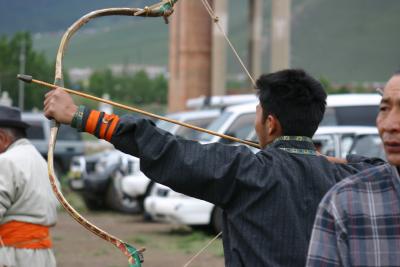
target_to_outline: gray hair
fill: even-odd
[[[19,139],[24,138],[26,137],[26,133],[25,129],[16,128],[6,127],[0,127],[0,131],[1,130],[13,138],[13,141],[15,141]]]

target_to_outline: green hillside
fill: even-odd
[[[400,24],[400,1],[394,0],[377,1],[373,0],[308,0],[313,3],[309,5],[293,24],[293,35],[292,66],[304,66],[312,72],[320,76],[324,76],[334,81],[344,82],[351,81],[385,81],[394,71],[400,67],[400,36],[399,32]]]
[[[386,0],[382,1],[372,0],[292,0],[293,8],[291,62],[292,66],[304,68],[319,77],[324,77],[334,82],[367,81],[385,81],[392,71],[400,67],[400,36],[399,32],[400,20],[399,14],[400,8],[400,0]],[[168,28],[161,19],[113,18],[101,18],[98,22],[88,24],[72,41],[65,59],[66,67],[85,67],[104,68],[110,64],[124,64],[128,63],[166,65],[168,61]],[[229,0],[229,6],[230,16],[229,33],[234,44],[242,57],[246,60],[247,31],[247,1],[239,0]],[[34,41],[35,47],[45,53],[49,59],[54,60],[61,34],[36,34]],[[265,0],[265,14],[263,68],[268,72],[269,60],[269,50],[270,0]],[[229,74],[236,74],[242,71],[229,50]],[[87,3],[80,14],[75,10],[69,24],[85,13],[89,7]],[[130,2],[141,3],[158,2],[142,0],[142,1],[128,1],[130,6],[136,6]],[[40,20],[46,21],[48,17],[42,16]],[[64,29],[69,26],[65,24]],[[0,8],[0,17],[2,12]]]

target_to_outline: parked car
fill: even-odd
[[[208,130],[209,130],[235,137],[241,139],[246,139],[253,130],[254,128],[254,124],[256,109],[257,102],[251,102],[244,104],[236,105],[227,107],[221,115],[209,125]],[[216,136],[205,133],[200,134],[199,139],[202,143],[209,143],[220,142],[226,144],[232,144],[232,141]]]
[[[320,153],[324,155],[342,158],[345,158],[347,154],[349,154],[352,147],[355,141],[362,137],[367,136],[374,136],[378,135],[378,131],[376,127],[366,126],[320,126],[313,137],[313,141],[319,145]],[[363,156],[365,151],[358,151],[364,153],[358,153]]]
[[[67,125],[61,125],[57,138],[57,140],[54,152],[54,164],[55,172],[59,176],[68,172],[72,158],[75,156],[84,155],[84,149],[81,134]],[[21,115],[23,121],[29,124],[30,126],[27,130],[27,137],[47,161],[47,156],[50,133],[50,121],[41,113],[31,113],[25,112]]]
[[[108,208],[127,213],[137,212],[139,208],[137,200],[123,195],[120,187],[122,177],[134,171],[139,168],[139,159],[113,149],[85,156],[74,157],[71,164],[69,176],[69,185],[71,189],[80,193],[87,207],[92,210]]]
[[[185,195],[174,191],[168,187],[157,183],[153,187],[148,197],[146,198],[145,203],[146,212],[150,213],[153,220],[170,223],[197,226],[209,225],[216,233],[220,232],[222,228],[221,210],[211,203],[191,197]]]
[[[383,146],[382,141],[379,135],[380,134],[374,133],[376,134],[361,134],[357,136],[356,137],[351,148],[350,149],[349,154],[354,154],[363,155],[367,157],[375,157],[387,160],[385,152]]]

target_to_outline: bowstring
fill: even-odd
[[[234,54],[237,59],[245,72],[250,80],[254,88],[256,88],[256,84],[255,79],[254,79],[245,65],[239,54],[233,45],[229,38],[227,34],[219,22],[219,18],[216,15],[214,11],[207,0],[201,0],[203,5],[213,21],[221,32]]]
[[[210,16],[212,20],[216,25],[221,32],[234,54],[237,59],[245,72],[253,85],[255,89],[256,88],[256,84],[255,80],[250,73],[244,63],[239,54],[235,48],[227,35],[227,34],[219,22],[219,19],[216,15],[214,11],[207,0],[201,0],[202,3],[204,7]],[[194,255],[183,265],[183,267],[187,267],[199,256],[217,239],[222,235],[222,231],[221,231],[204,246]]]
[[[183,267],[187,267],[202,253],[218,238],[222,235],[222,231],[221,231],[203,247],[194,255],[183,265]]]

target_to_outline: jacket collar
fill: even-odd
[[[299,154],[316,155],[316,151],[315,147],[311,138],[303,136],[281,136],[273,141],[268,147],[269,148],[275,148],[283,150],[290,153]]]
[[[28,139],[24,138],[20,138],[22,139],[19,139],[15,141],[8,147],[6,151],[8,151],[14,148],[15,147],[22,145],[26,145],[30,143],[29,142]]]

